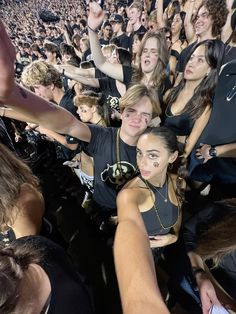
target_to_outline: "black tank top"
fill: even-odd
[[[155,205],[149,210],[141,213],[147,232],[149,236],[168,234],[170,231],[173,225],[177,222],[179,210],[178,207],[172,204],[168,196],[168,188],[167,186],[168,182],[168,178],[163,186],[164,187],[157,188],[152,185],[148,182],[150,190],[154,193],[155,199]],[[167,203],[164,199],[157,191],[157,190],[165,197],[167,194]],[[146,183],[143,179],[139,176],[142,181]],[[160,221],[158,218],[158,214],[159,215]],[[164,228],[160,225],[163,224]],[[156,208],[158,212],[157,216]]]
[[[191,133],[194,123],[190,116],[188,112],[182,112],[181,114],[175,115],[172,114],[170,106],[169,106],[166,108],[164,120],[165,119],[164,125],[169,128],[178,136],[187,136]]]

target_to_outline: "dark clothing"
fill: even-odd
[[[162,235],[169,233],[173,225],[177,222],[178,218],[178,211],[179,213],[178,207],[172,204],[168,196],[168,180],[166,180],[165,184],[159,188],[155,187],[149,183],[146,183],[154,194],[155,198],[155,206],[148,210],[141,213],[147,232],[149,236]],[[143,181],[142,177],[139,178]],[[163,199],[166,198],[167,202]]]
[[[94,158],[94,200],[100,205],[112,209],[116,209],[116,198],[118,191],[122,188],[124,184],[134,176],[137,171],[136,162],[136,146],[130,146],[124,142],[119,138],[117,143],[117,135],[118,129],[112,128],[105,128],[95,125],[88,125],[91,132],[91,140],[89,144],[85,144],[83,150],[92,157]],[[118,144],[119,151],[117,151],[117,144]]]
[[[227,144],[236,142],[236,130],[235,126],[236,106],[236,89],[235,85],[236,79],[236,58],[235,60],[227,64],[223,69],[219,77],[218,83],[216,88],[211,115],[208,123],[201,135],[196,146],[197,148],[202,142],[214,146]],[[191,177],[202,182],[209,182],[214,179],[223,183],[236,183],[236,158],[228,158],[216,157],[211,159],[204,164],[203,165],[201,160],[197,159],[195,155],[196,151],[194,149],[191,158],[192,160]]]
[[[124,33],[122,35],[115,37],[113,41],[115,45],[116,44],[119,47],[126,48],[124,49],[129,49],[130,38]]]
[[[62,107],[67,110],[71,113],[76,116],[76,113],[77,109],[74,105],[73,99],[76,93],[75,92],[74,88],[70,89],[68,89],[63,96],[59,104],[57,104],[61,107]]]
[[[100,89],[103,94],[104,99],[106,104],[109,108],[118,110],[119,112],[119,100],[121,97],[121,95],[118,90],[116,84],[116,80],[112,78],[108,77],[104,77],[100,79],[99,78],[99,83]],[[127,66],[121,66],[123,67],[124,79],[124,84],[125,84],[127,88],[131,80],[132,74],[132,68]]]
[[[43,258],[39,265],[44,269],[49,278],[51,286],[51,298],[49,308],[47,314],[64,314],[68,313],[73,314],[90,314],[94,313],[92,306],[91,298],[82,278],[75,270],[69,262],[64,250],[59,246],[47,239],[39,236],[28,236],[16,240],[18,245],[31,244],[38,249],[42,249]]]
[[[195,215],[185,224],[183,232],[184,232],[184,238],[187,252],[196,250],[199,237],[211,227],[223,220],[227,215],[229,216],[236,215],[236,208],[229,206],[229,209],[225,206],[223,207],[221,203],[214,203],[214,204],[205,208]],[[216,278],[223,287],[232,297],[236,299],[236,250],[225,256],[222,260],[217,268],[217,271],[215,272]]]
[[[141,25],[138,30],[135,31],[130,34],[129,39],[130,39],[129,46],[129,51],[132,51],[133,39],[134,35],[144,33],[148,32],[147,31],[147,29],[142,25]]]
[[[99,42],[101,46],[105,46],[110,44],[110,40],[106,40],[102,38],[101,39],[100,37]]]
[[[82,55],[82,61],[90,61],[92,58],[91,52],[90,48],[86,50]]]
[[[194,123],[194,122],[191,118],[188,112],[184,112],[177,115],[173,115],[171,111],[171,106],[169,106],[166,108],[164,120],[164,125],[169,128],[178,136],[187,136],[191,133]]]

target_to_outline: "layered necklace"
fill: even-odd
[[[175,223],[169,226],[164,226],[160,217],[159,211],[155,203],[155,196],[150,186],[150,185],[147,180],[144,180],[145,183],[150,193],[151,197],[153,201],[153,205],[156,213],[157,219],[160,225],[164,230],[168,230],[173,227],[175,226],[178,221],[180,209],[179,210],[179,205],[177,206],[178,210],[178,217]],[[166,189],[164,195],[160,192],[158,188],[152,185],[155,191],[157,191],[159,195],[163,198],[164,202],[167,203],[168,201],[168,177],[167,175],[166,182]],[[172,183],[172,187],[173,185],[173,183],[171,177],[170,179]]]

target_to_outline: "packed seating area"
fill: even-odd
[[[97,1],[77,0],[32,0],[1,0],[0,5],[0,265],[0,313],[5,314],[122,314],[165,314],[236,313],[236,130],[235,123],[236,101],[236,0],[101,0]]]

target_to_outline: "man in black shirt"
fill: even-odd
[[[124,28],[124,21],[122,16],[117,14],[115,14],[111,20],[110,22],[112,26],[113,32],[115,36],[114,35],[113,42],[119,47],[121,47],[127,49],[129,48],[129,43],[130,39],[125,33],[123,30]]]
[[[129,7],[128,13],[129,21],[128,23],[130,23],[133,29],[133,30],[129,37],[130,37],[130,44],[129,48],[130,52],[132,50],[133,40],[134,35],[147,32],[146,28],[141,24],[142,10],[142,3],[140,2],[133,2]]]

